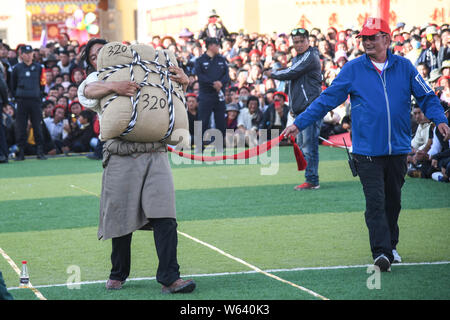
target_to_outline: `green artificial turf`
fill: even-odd
[[[304,181],[303,172],[298,172],[291,147],[283,147],[272,153],[279,156],[271,165],[277,171],[270,175],[262,174],[261,169],[270,167],[259,162],[242,164],[181,164],[169,153],[175,183],[178,229],[256,267],[263,269],[293,269],[292,271],[274,272],[277,276],[315,291],[331,299],[450,299],[449,278],[450,264],[394,266],[392,274],[382,274],[381,289],[369,290],[366,285],[368,267],[332,269],[326,267],[365,265],[372,263],[364,214],[365,203],[359,179],[352,177],[347,165],[345,150],[320,146],[320,190],[295,192],[292,187]],[[198,287],[192,295],[166,296],[159,293],[160,285],[154,280],[157,264],[152,232],[138,231],[133,236],[131,278],[145,278],[145,280],[130,280],[121,291],[107,292],[103,285],[109,274],[111,242],[96,240],[102,168],[100,161],[89,160],[84,157],[59,157],[45,161],[29,160],[0,166],[0,246],[18,266],[21,260],[29,260],[31,282],[36,286],[46,286],[39,289],[46,298],[59,300],[174,299],[214,300],[247,299],[303,300],[317,298],[294,287],[261,274],[250,273],[221,275],[213,274],[253,271],[247,266],[179,234],[178,257],[182,275],[194,275]],[[407,179],[403,190],[399,249],[405,263],[450,261],[450,218],[449,185],[425,179]],[[0,267],[8,287],[18,287],[18,277],[5,259],[0,256]],[[73,266],[80,268],[80,282],[95,282],[70,291],[65,285],[71,275],[68,271]],[[26,289],[12,289],[15,299],[36,299],[33,293]],[[325,269],[297,270],[308,267]]]

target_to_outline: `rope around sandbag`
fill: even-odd
[[[131,132],[135,127],[138,115],[137,107],[141,96],[141,88],[144,86],[148,86],[161,89],[167,97],[169,116],[169,126],[167,132],[161,140],[163,143],[172,133],[175,122],[175,116],[173,99],[173,95],[177,96],[185,105],[185,97],[181,95],[173,89],[173,82],[170,80],[169,75],[168,67],[174,66],[169,57],[167,52],[163,51],[166,61],[166,65],[163,65],[158,62],[159,52],[155,50],[155,59],[152,61],[142,60],[139,54],[134,49],[130,48],[134,60],[128,64],[120,64],[113,66],[102,68],[98,73],[108,72],[102,80],[106,80],[117,71],[128,67],[130,74],[130,80],[135,82],[134,69],[135,66],[139,66],[146,72],[142,82],[138,83],[140,87],[137,91],[135,96],[130,97],[132,108],[131,118],[127,127],[121,134],[120,136],[124,136]],[[161,84],[149,83],[148,80],[149,73],[154,73],[160,75]],[[105,102],[103,109],[107,108],[111,102],[115,100],[119,95],[114,95]],[[148,67],[153,64],[157,70],[153,70]],[[166,78],[169,88],[166,88]]]

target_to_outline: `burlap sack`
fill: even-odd
[[[108,100],[115,94],[108,95],[101,100],[102,111],[101,136],[103,140],[120,137],[126,140],[134,142],[157,142],[164,138],[169,128],[169,104],[167,95],[162,89],[148,85],[143,85],[140,90],[139,101],[137,105],[137,118],[134,128],[125,135],[120,136],[129,126],[132,115],[132,105],[130,97],[119,96],[106,105]],[[141,61],[149,70],[167,72],[167,61],[163,51],[155,51],[153,47],[141,44],[128,46],[117,42],[112,42],[105,45],[100,51],[97,59],[98,71],[101,71],[98,79],[108,81],[118,81],[131,80],[130,67],[117,68],[121,65],[128,65],[135,60],[131,48],[137,53]],[[169,144],[186,146],[190,144],[190,139],[187,114],[184,102],[184,95],[181,84],[172,81],[173,90],[179,95],[172,93],[173,107],[175,120],[172,134],[164,141]],[[143,67],[137,63],[133,68],[135,82],[143,83],[146,72]],[[151,84],[162,85],[161,75],[151,72],[148,76],[146,83]],[[173,64],[177,65],[176,59],[172,51],[164,50]],[[164,86],[169,91],[169,79],[163,75]],[[154,61],[165,67],[159,67],[152,63],[143,63],[142,61]],[[109,67],[117,71],[105,70],[101,70]]]

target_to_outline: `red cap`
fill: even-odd
[[[23,262],[22,260],[22,264],[27,264],[27,261],[24,260]]]
[[[377,18],[369,17],[364,24],[362,30],[358,35],[358,37],[365,36],[369,36],[377,34],[379,32],[383,32],[389,34],[391,33],[388,23],[384,20],[380,18]]]

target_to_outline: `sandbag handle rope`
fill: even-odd
[[[169,126],[167,132],[161,140],[162,143],[171,135],[174,127],[175,120],[175,116],[173,98],[173,94],[185,104],[185,97],[181,95],[173,89],[173,84],[169,77],[168,67],[173,65],[166,51],[163,52],[166,60],[166,65],[159,64],[158,61],[159,55],[157,50],[155,53],[155,57],[154,61],[142,60],[139,54],[134,49],[130,48],[134,60],[129,64],[123,64],[102,68],[98,73],[109,71],[102,80],[107,80],[111,75],[117,71],[125,68],[129,68],[131,82],[135,80],[133,67],[140,66],[145,71],[145,75],[143,81],[139,83],[140,87],[145,86],[149,86],[160,89],[165,93],[168,102],[169,120]],[[137,105],[138,105],[141,93],[141,89],[139,88],[136,93],[136,97],[129,97],[132,105],[132,112],[129,124],[126,129],[122,132],[120,136],[125,136],[134,129],[137,119]],[[148,83],[148,77],[150,73],[155,73],[160,75],[161,85],[150,83]],[[116,99],[119,95],[114,95],[107,100],[102,109],[106,109],[112,101]],[[152,64],[158,69],[155,71],[146,66]],[[167,78],[169,89],[166,88],[165,83],[165,78]],[[161,70],[166,68],[166,71]]]

